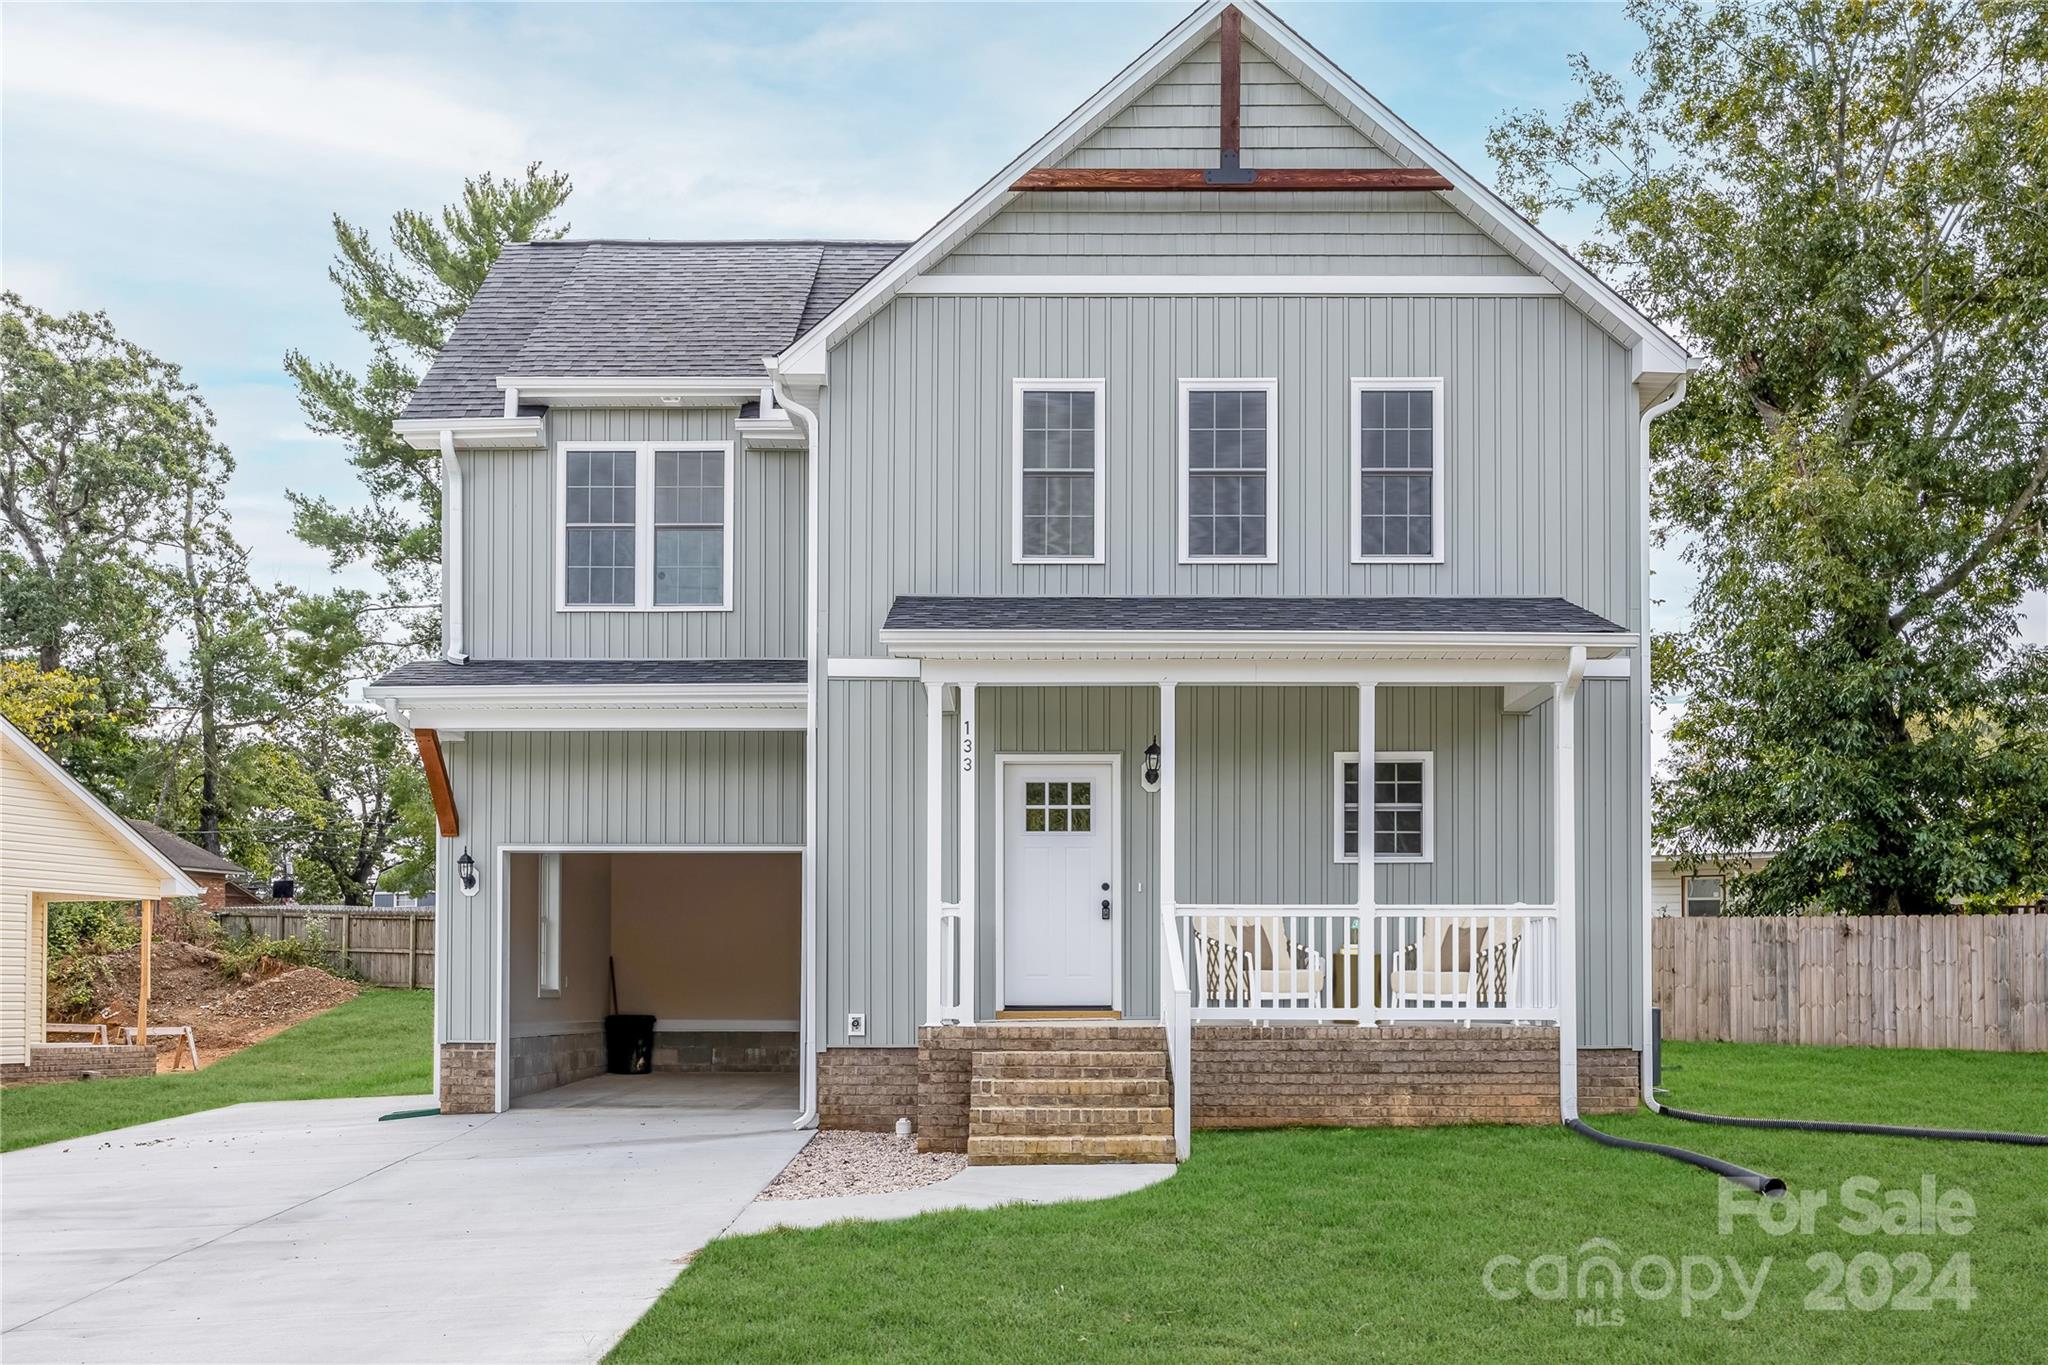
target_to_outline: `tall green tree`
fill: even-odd
[[[1580,95],[1562,112],[1514,114],[1492,130],[1502,186],[1530,212],[1589,210],[1598,225],[1585,254],[1649,313],[1676,324],[1708,362],[1655,436],[1653,497],[1660,533],[1677,533],[1700,580],[1687,625],[1658,648],[1659,691],[1685,700],[1659,796],[1661,830],[1688,852],[1773,847],[1779,855],[1738,887],[1738,909],[1926,912],[2048,888],[2048,664],[2014,642],[2017,604],[2048,572],[2048,12],[2035,0],[1795,0],[1775,5],[1631,0],[1646,41],[1629,76],[1573,61]]]
[[[534,164],[517,177],[501,180],[488,173],[466,180],[460,200],[433,213],[403,210],[392,217],[389,251],[378,246],[369,232],[336,216],[333,225],[338,253],[328,273],[353,324],[370,345],[371,361],[361,375],[291,350],[284,360],[312,430],[342,438],[368,498],[362,506],[341,507],[326,498],[291,494],[299,538],[328,552],[336,568],[367,560],[387,580],[387,608],[412,609],[408,642],[430,648],[437,637],[440,499],[438,453],[418,451],[392,436],[390,429],[506,243],[558,239],[568,228],[554,221],[573,189],[569,177]]]

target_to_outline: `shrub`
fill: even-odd
[[[212,945],[218,955],[218,967],[224,978],[238,984],[263,976],[273,971],[304,967],[315,967],[342,978],[359,981],[363,979],[342,956],[327,934],[324,919],[314,917],[307,919],[300,936],[274,940],[243,935],[221,938]]]
[[[60,1014],[77,1014],[90,1008],[100,986],[109,983],[113,977],[104,957],[138,945],[140,938],[139,917],[132,902],[58,902],[48,907],[48,963],[46,976],[51,1007]]]

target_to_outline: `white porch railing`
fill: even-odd
[[[1361,918],[1356,906],[1181,905],[1170,929],[1185,962],[1194,1019],[1505,1022],[1556,1019],[1558,992],[1558,917],[1553,906],[1517,904],[1378,906]]]
[[[971,919],[958,904],[940,904],[930,918],[928,929],[934,948],[928,955],[927,1019],[934,1022],[975,1022],[973,965],[976,961]]]

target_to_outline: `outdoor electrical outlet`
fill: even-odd
[[[847,1017],[847,1032],[850,1037],[864,1037],[866,1033],[866,1017],[864,1013],[849,1013]]]

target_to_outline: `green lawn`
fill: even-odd
[[[433,1001],[432,992],[366,989],[356,998],[198,1071],[128,1079],[13,1087],[0,1092],[0,1152],[250,1101],[426,1094],[431,1090]]]
[[[1641,1114],[1597,1121],[1612,1132],[1706,1150],[1786,1178],[1794,1197],[1826,1191],[1811,1231],[1769,1236],[1749,1217],[1718,1231],[1721,1190],[1750,1207],[1754,1199],[1707,1174],[1655,1156],[1602,1148],[1559,1127],[1197,1133],[1191,1159],[1171,1181],[1110,1202],[976,1212],[723,1240],[708,1246],[610,1356],[612,1362],[820,1359],[1089,1361],[1673,1359],[1679,1361],[2037,1359],[2048,1330],[2048,1149],[1715,1128]],[[1672,1044],[1664,1077],[1674,1103],[1711,1112],[2048,1130],[2048,1056]],[[1623,1297],[1619,1326],[1578,1325],[1574,1311],[1616,1302],[1491,1298],[1481,1278],[1493,1258],[1562,1255],[1575,1272],[1590,1240],[1607,1239],[1624,1268],[1647,1256],[1712,1258],[1723,1284],[1714,1299]],[[1884,1190],[1959,1187],[1975,1201],[1973,1226],[1965,1235],[1855,1235],[1843,1229],[1842,1181],[1873,1176]],[[1919,1252],[1935,1272],[1964,1252],[1975,1300],[1966,1312],[1944,1297],[1925,1310],[1886,1306],[1877,1263]],[[1860,1267],[1855,1299],[1839,1284],[1840,1310],[1807,1307],[1830,1253]],[[1742,1317],[1726,1257],[1752,1282],[1770,1258],[1753,1310]],[[1898,1291],[1919,1276],[1910,1259],[1896,1269]],[[1641,1282],[1654,1293],[1664,1273],[1650,1261]],[[1524,1286],[1512,1263],[1494,1283]]]

